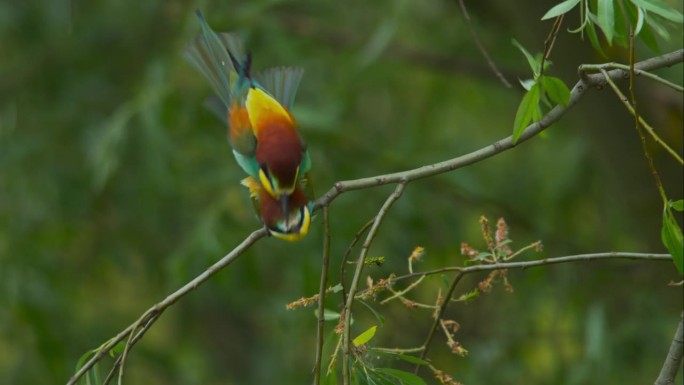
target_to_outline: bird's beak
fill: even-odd
[[[289,229],[289,200],[287,196],[281,196],[280,199],[281,209],[283,214],[285,218],[285,223],[286,229]]]

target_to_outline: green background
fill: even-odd
[[[525,59],[511,43],[513,37],[534,53],[541,51],[552,22],[538,20],[555,2],[518,1],[467,2],[478,35],[514,88],[503,87],[476,48],[456,1],[200,1],[32,1],[0,3],[0,290],[0,384],[66,383],[81,355],[118,333],[147,309],[226,254],[258,226],[225,137],[225,127],[202,105],[210,92],[208,83],[182,57],[182,49],[200,29],[193,10],[200,6],[214,30],[242,32],[252,50],[256,69],[279,65],[302,65],[306,72],[293,110],[314,160],[312,178],[319,195],[335,182],[407,169],[441,161],[476,150],[510,134],[522,92],[517,80],[531,77]],[[545,134],[493,158],[453,172],[409,184],[383,224],[369,256],[385,256],[386,264],[365,270],[376,279],[406,272],[406,259],[416,245],[428,250],[417,270],[463,264],[460,242],[482,248],[478,217],[506,217],[516,249],[541,238],[544,254],[525,253],[520,260],[605,251],[665,252],[660,240],[662,206],[631,118],[611,91],[592,92]],[[465,359],[450,353],[440,334],[430,352],[436,366],[467,384],[652,384],[662,364],[682,308],[682,290],[666,283],[681,279],[671,263],[614,261],[539,268],[508,273],[516,292],[508,294],[501,285],[472,303],[451,305],[446,315],[462,325],[455,337],[470,353]],[[265,238],[249,249],[241,258],[167,311],[130,354],[126,367],[128,384],[307,384],[312,378],[316,322],[312,308],[287,311],[284,304],[318,292],[323,223],[319,214],[305,240],[294,244]],[[331,283],[338,282],[341,257],[357,230],[377,212],[392,186],[342,194],[330,208],[332,239]],[[639,111],[681,155],[682,149],[682,96],[660,84],[638,79]],[[610,59],[599,57],[581,37],[566,32],[579,24],[576,12],[566,19],[553,52],[551,73],[574,85],[578,64],[628,60],[623,48],[607,48]],[[375,307],[387,319],[371,343],[388,347],[420,346],[432,321],[429,311],[392,304]],[[669,197],[682,198],[682,169],[660,148],[649,146]],[[444,281],[438,276],[423,282],[410,298],[432,303]],[[353,335],[376,323],[371,313],[357,305]],[[683,47],[681,24],[661,46],[663,52]],[[657,73],[681,85],[682,64]],[[459,284],[456,295],[469,291],[484,277],[472,275]],[[340,296],[332,295],[325,307],[339,311]],[[639,59],[656,55],[639,46]]]

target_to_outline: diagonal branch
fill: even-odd
[[[683,328],[684,316],[684,312],[681,313],[679,323],[666,358],[657,380],[655,381],[655,385],[670,385],[674,384],[679,368],[681,364],[684,351],[684,332]]]
[[[176,291],[168,296],[162,301],[156,304],[149,309],[137,320],[101,347],[99,351],[81,367],[67,383],[67,385],[73,385],[115,346],[137,330],[139,325],[146,325],[141,331],[147,330],[151,325],[148,321],[154,322],[165,309],[171,306],[184,296],[198,287],[220,270],[231,263],[253,244],[260,239],[266,236],[267,232],[264,227],[253,232],[241,243],[225,256],[198,276]],[[138,333],[130,342],[131,345],[138,341],[143,335]]]
[[[463,14],[465,20],[472,38],[478,48],[484,57],[488,64],[491,69],[499,79],[503,83],[505,87],[512,88],[512,86],[505,77],[502,72],[498,69],[496,65],[488,53],[482,42],[480,40],[473,26],[468,12],[463,0],[458,0],[459,5]]]
[[[321,273],[318,302],[317,339],[315,363],[314,368],[314,385],[320,384],[321,372],[322,354],[324,339],[324,304],[329,266],[330,252],[330,234],[329,213],[329,209],[327,206],[323,208],[323,224],[324,228],[323,251]]]
[[[350,348],[350,339],[351,311],[357,287],[364,265],[366,256],[371,245],[384,218],[395,201],[399,199],[407,182],[401,181],[397,186],[392,194],[388,197],[376,216],[363,244],[358,258],[356,262],[356,267],[349,290],[349,293],[344,308],[344,323],[342,343],[343,351],[343,380],[345,385],[349,385],[349,357],[351,353]]]
[[[566,106],[557,105],[552,109],[539,121],[528,126],[514,145],[511,135],[481,149],[472,152],[452,159],[409,170],[358,179],[338,182],[328,191],[315,202],[315,209],[328,204],[343,192],[374,187],[404,181],[408,182],[455,170],[488,158],[504,151],[508,150],[538,134],[560,119],[564,114],[578,103],[590,87],[605,87],[606,81],[602,74],[586,74],[580,65],[580,79],[571,90],[571,98]],[[635,70],[648,71],[671,66],[684,61],[684,48],[636,63]],[[621,69],[617,69],[607,72],[612,80],[629,79],[629,72]]]

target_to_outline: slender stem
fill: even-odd
[[[505,261],[511,260],[513,259],[524,252],[530,249],[538,247],[541,243],[541,241],[537,241],[518,250],[509,256],[502,259]]]
[[[638,260],[671,261],[673,257],[669,254],[638,253],[626,252],[605,252],[600,253],[583,254],[526,261],[508,262],[491,264],[475,265],[465,267],[453,266],[409,274],[395,277],[392,281],[396,282],[408,279],[429,275],[441,274],[451,272],[467,273],[505,269],[524,269],[554,264],[613,259]]]
[[[425,359],[427,355],[429,347],[433,339],[433,337],[439,325],[445,311],[450,301],[449,300],[452,296],[455,289],[457,285],[466,273],[460,271],[453,280],[452,283],[447,291],[446,295],[443,299],[438,312],[435,315],[433,323],[423,344],[424,349],[421,353],[420,358]],[[415,367],[414,372],[416,375],[420,369],[420,365],[416,365],[416,369]]]
[[[376,216],[363,244],[359,257],[356,262],[356,267],[345,305],[344,310],[344,322],[342,343],[343,355],[343,385],[349,385],[350,376],[349,357],[351,353],[350,346],[350,328],[351,312],[355,294],[361,274],[363,270],[365,259],[369,249],[377,233],[379,226],[394,202],[399,199],[407,182],[403,182],[398,184],[392,194],[388,197]]]
[[[630,113],[638,122],[651,136],[654,140],[656,142],[675,158],[680,165],[684,165],[684,161],[680,155],[670,147],[658,136],[653,128],[640,116],[639,116],[627,97],[623,94],[614,82],[608,76],[606,79],[609,86],[618,97],[618,98],[628,110]],[[602,68],[598,70],[607,77],[607,72]],[[637,129],[641,132],[640,128]]]
[[[340,268],[340,276],[339,280],[342,287],[342,303],[345,304],[347,300],[347,291],[345,287],[345,274],[348,258],[351,252],[365,231],[369,229],[373,223],[375,218],[372,218],[356,233],[354,238],[346,250],[343,256]]]
[[[324,302],[325,298],[328,272],[330,252],[330,240],[329,217],[329,207],[325,206],[323,209],[323,225],[324,229],[323,252],[321,273],[318,303],[318,317],[317,338],[316,353],[314,371],[314,384],[316,385],[320,384],[321,372],[322,355],[324,339]]]
[[[242,242],[220,260],[206,270],[201,274],[173,293],[168,296],[162,301],[156,304],[149,309],[137,320],[113,338],[106,344],[77,371],[67,383],[67,385],[75,385],[77,381],[111,350],[115,346],[135,330],[135,326],[139,324],[141,320],[154,322],[159,314],[190,292],[195,289],[223,268],[227,266],[236,259],[255,242],[267,235],[266,228],[262,228],[253,232]]]
[[[392,300],[398,297],[402,297],[411,290],[419,284],[426,277],[422,275],[419,279],[412,283],[403,290],[398,292],[394,292],[394,295],[385,299],[380,302],[381,306]]]
[[[682,312],[680,316],[680,320],[664,363],[658,377],[655,382],[655,385],[670,385],[675,384],[675,380],[681,364],[684,351],[684,329],[683,325],[684,319],[684,312]]]
[[[145,325],[136,333],[134,338],[130,340],[129,345],[132,347],[143,337],[145,333],[152,325],[161,314],[162,313],[152,313],[145,323]],[[110,371],[102,384],[103,385],[108,385],[110,381],[114,378],[115,373],[117,373],[117,369],[121,367],[125,359],[123,354],[118,356],[113,365]],[[122,378],[123,377],[119,377],[119,383],[122,383]],[[119,370],[119,375],[121,376],[121,372]]]
[[[653,80],[661,83],[679,92],[684,92],[684,87],[669,81],[650,72],[636,69],[634,69],[634,74],[638,76],[642,76],[647,77]],[[591,65],[583,65],[582,68],[584,71],[593,70],[598,72],[602,69],[620,69],[626,71],[630,71],[630,66],[618,63],[603,63],[605,64]]]
[[[565,14],[562,14],[555,19],[551,30],[544,43],[545,48],[540,65],[540,71],[539,78],[543,77],[544,71],[545,63],[549,58],[555,42],[563,20]]]
[[[458,0],[459,4],[468,28],[473,40],[487,62],[489,66],[502,83],[508,88],[512,88],[512,85],[508,81],[503,74],[497,67],[493,60],[492,60],[484,46],[480,40],[473,26],[468,12],[463,0]]]

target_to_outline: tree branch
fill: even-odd
[[[329,209],[326,205],[323,209],[323,225],[324,229],[323,250],[320,284],[318,302],[318,314],[316,355],[315,359],[314,374],[314,385],[320,384],[321,372],[322,354],[324,339],[324,304],[326,291],[330,252],[330,239],[329,216]]]
[[[661,261],[671,261],[673,256],[666,254],[632,253],[628,252],[608,252],[602,253],[584,254],[528,261],[484,264],[465,267],[459,267],[455,266],[421,272],[417,272],[395,277],[392,282],[423,276],[455,271],[458,272],[447,292],[447,293],[425,341],[423,345],[424,350],[421,352],[420,359],[425,358],[435,333],[450,301],[456,286],[465,275],[474,272],[509,269],[523,269],[534,267],[556,264],[574,262],[613,259],[650,260]],[[420,368],[420,364],[413,370],[416,375]]]
[[[655,385],[670,385],[674,384],[679,368],[681,364],[684,351],[684,333],[683,328],[684,316],[684,312],[681,313],[678,327],[673,338],[670,348],[657,380],[655,381]]]
[[[580,65],[579,71],[580,79],[571,90],[571,98],[566,106],[558,105],[552,109],[539,121],[527,127],[515,145],[509,136],[483,148],[452,159],[409,170],[370,177],[338,182],[314,203],[314,211],[328,205],[341,194],[348,191],[370,188],[387,184],[400,183],[395,191],[385,203],[389,207],[400,195],[404,185],[409,182],[451,171],[480,161],[512,148],[536,135],[557,121],[569,110],[575,106],[584,95],[589,87],[602,87],[607,83],[602,74],[587,74]],[[96,353],[77,371],[66,384],[73,385],[114,347],[137,330],[137,325],[144,325],[140,331],[144,332],[153,324],[163,311],[174,304],[180,299],[202,284],[221,269],[230,264],[252,245],[267,235],[267,229],[261,228],[253,232],[229,253],[194,279],[149,309],[132,324],[100,347]],[[684,60],[684,50],[678,50],[639,62],[634,65],[634,73],[641,71],[650,71],[680,63]],[[608,72],[611,79],[629,78],[629,72],[621,69],[615,69]],[[368,247],[384,213],[381,209],[367,238]],[[139,331],[130,342],[131,347],[143,336]],[[351,304],[354,295],[349,295],[347,301]],[[362,252],[364,256],[368,248],[364,248]]]
[[[395,282],[412,278],[449,272],[470,273],[480,271],[487,271],[505,269],[526,269],[532,267],[573,262],[615,259],[671,261],[673,257],[669,254],[638,253],[626,252],[606,252],[602,253],[594,253],[542,259],[538,260],[498,263],[476,265],[464,267],[454,266],[420,272],[411,273],[393,278],[391,282]]]
[[[351,313],[354,297],[365,261],[365,259],[371,244],[375,238],[378,228],[394,202],[400,198],[405,187],[405,183],[403,180],[388,197],[376,216],[372,226],[367,235],[356,263],[356,267],[345,305],[344,310],[344,323],[342,343],[343,353],[343,385],[349,385],[349,357],[351,353],[350,348],[350,325]]]
[[[581,79],[572,87],[570,100],[566,106],[557,105],[552,109],[539,121],[528,126],[514,145],[511,135],[479,150],[448,160],[409,170],[370,177],[338,182],[315,202],[314,208],[318,208],[331,202],[343,192],[374,187],[404,181],[409,182],[454,170],[480,161],[512,148],[538,134],[560,119],[565,113],[576,105],[590,87],[605,87],[606,81],[602,74],[586,74],[581,65],[579,71]],[[684,61],[684,49],[682,49],[636,63],[635,70],[648,71],[671,66]],[[615,69],[608,72],[611,79],[615,80],[629,78],[629,72],[621,69]]]
[[[138,325],[146,325],[141,331],[147,330],[151,325],[165,309],[171,306],[190,292],[198,287],[221,269],[229,265],[254,243],[268,234],[264,227],[253,232],[229,253],[198,276],[176,291],[168,296],[162,301],[156,304],[149,309],[137,320],[100,348],[98,352],[81,367],[67,383],[67,385],[73,385],[115,346],[126,338],[137,329]],[[139,333],[130,342],[132,346],[142,337],[142,333]]]

